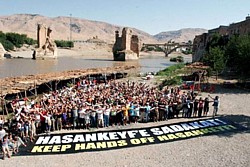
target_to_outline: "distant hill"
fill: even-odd
[[[14,32],[19,33],[26,34],[30,37],[36,39],[37,24],[42,23],[52,28],[52,38],[59,40],[69,40],[70,36],[70,21],[72,26],[72,40],[87,40],[97,36],[99,40],[100,39],[105,41],[109,43],[113,43],[115,39],[115,31],[117,30],[121,32],[122,28],[127,25],[121,26],[115,25],[103,22],[97,21],[93,21],[80,18],[76,18],[64,17],[61,16],[53,18],[43,16],[39,15],[29,14],[15,14],[17,15],[4,16],[0,16],[0,31],[7,32]],[[176,31],[162,32],[154,36],[142,31],[135,28],[130,28],[133,30],[133,34],[137,34],[143,43],[156,43],[160,42],[163,43],[168,41],[171,39],[177,42],[185,42],[194,38],[196,34],[201,34],[207,30],[194,28],[183,29]]]
[[[192,41],[194,39],[195,35],[199,35],[208,31],[206,29],[196,28],[185,28],[175,31],[170,31],[162,32],[158,34],[154,35],[154,37],[157,41],[161,42],[165,42],[171,40],[171,41],[180,42],[186,42],[190,40]]]

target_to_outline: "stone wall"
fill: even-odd
[[[132,35],[131,40],[131,45],[130,43],[131,47],[131,50],[135,53],[136,53],[139,58],[140,47],[140,43],[139,39],[137,35]]]
[[[219,26],[219,27],[214,29],[208,30],[208,33],[206,33],[199,35],[195,36],[193,43],[193,62],[198,61],[202,58],[205,53],[205,49],[208,43],[212,38],[212,36],[216,33],[217,33],[222,36],[229,37],[229,38],[233,36],[234,35],[246,35],[250,33],[250,16],[247,16],[245,20],[240,22],[231,24],[228,26]]]
[[[230,24],[228,28],[228,32],[229,36],[231,36],[235,34],[240,35],[245,35],[250,33],[250,16],[247,16],[245,20],[237,23]]]
[[[219,26],[219,27],[214,29],[208,30],[208,34],[213,34],[217,33],[221,35],[228,35],[228,26]]]
[[[52,38],[51,39],[52,30],[51,28],[47,28],[46,25],[42,24],[38,24],[37,31],[37,39],[38,49],[34,50],[33,56],[32,54],[33,59],[42,58],[42,59],[47,58],[56,58],[57,56],[57,48],[56,44]]]
[[[115,42],[113,48],[113,52],[114,60],[121,61],[123,61],[131,59],[138,59],[139,57],[140,46],[139,39],[137,35],[132,35],[132,30],[128,28],[123,28],[121,38],[119,35],[119,31],[116,31],[115,34]]]
[[[193,42],[193,48],[192,61],[195,62],[200,60],[205,52],[205,51],[207,44],[209,36],[209,34],[207,33],[203,33],[203,34],[195,36],[195,38]]]
[[[38,48],[42,48],[45,43],[46,43],[47,33],[47,29],[46,25],[42,24],[38,24],[37,29],[37,36]]]
[[[122,33],[121,40],[122,38],[122,49],[125,50],[130,50],[131,46],[131,42],[132,30],[131,30],[128,28],[123,28]]]

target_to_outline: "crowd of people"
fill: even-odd
[[[45,94],[39,99],[25,99],[25,104],[20,104],[20,99],[18,98],[12,102],[12,106],[14,113],[14,117],[6,122],[0,120],[0,137],[2,145],[3,157],[7,154],[10,158],[9,148],[13,149],[13,153],[17,153],[20,145],[24,145],[28,141],[32,142],[37,134],[42,133],[48,133],[52,131],[59,131],[62,129],[81,129],[100,128],[112,126],[124,126],[133,123],[154,121],[152,122],[163,121],[174,118],[183,117],[189,118],[207,116],[209,112],[210,103],[213,102],[213,113],[217,114],[219,103],[218,95],[214,98],[210,96],[203,99],[201,96],[200,98],[192,91],[181,91],[179,87],[171,88],[167,87],[161,90],[155,87],[151,87],[143,83],[127,81],[128,82],[114,81],[110,81],[106,83],[98,84],[87,80],[82,80],[72,87],[67,87]],[[3,127],[4,123],[7,127],[8,135],[5,131]]]

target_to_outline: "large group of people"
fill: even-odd
[[[9,134],[5,133],[3,127],[5,121],[0,121],[0,137],[2,145],[3,154],[10,157],[9,150],[9,146],[13,149],[14,153],[18,152],[18,147],[28,141],[32,142],[38,133],[48,133],[52,131],[59,131],[62,129],[81,129],[100,128],[112,126],[124,126],[128,124],[142,122],[152,122],[163,121],[174,118],[183,117],[189,118],[207,116],[209,112],[210,103],[213,102],[214,110],[214,115],[218,113],[219,101],[218,95],[214,98],[210,96],[203,99],[202,97],[198,98],[196,94],[192,91],[181,91],[179,87],[172,88],[168,87],[161,90],[155,87],[151,87],[144,83],[128,81],[127,82],[115,81],[110,81],[100,84],[84,79],[72,87],[63,87],[62,89],[51,92],[48,94],[44,94],[38,99],[25,99],[25,104],[20,104],[20,99],[13,100],[12,105],[14,117],[6,122],[7,127]]]

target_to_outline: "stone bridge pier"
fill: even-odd
[[[51,37],[52,29],[43,24],[38,24],[37,29],[37,39],[38,49],[34,50],[32,57],[33,59],[42,58],[42,59],[47,58],[57,58],[57,48],[56,43],[52,39]]]
[[[122,61],[134,59],[138,59],[139,58],[140,48],[140,41],[138,36],[132,34],[132,30],[128,28],[123,28],[121,37],[120,35],[119,37],[119,31],[115,31],[115,42],[113,48],[113,53],[114,61]]]

